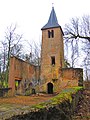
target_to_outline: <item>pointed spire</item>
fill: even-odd
[[[42,31],[44,29],[51,28],[60,27],[60,24],[59,26],[58,22],[55,11],[53,6],[52,5],[52,10],[47,24],[43,27],[42,26]]]

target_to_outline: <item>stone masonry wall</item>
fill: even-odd
[[[15,81],[20,81],[20,83],[24,81],[27,82],[28,79],[29,83],[34,77],[34,80],[36,76],[37,78],[37,74],[38,74],[36,70],[35,72],[35,66],[32,65],[27,62],[17,58],[13,56],[13,57],[10,58],[10,62],[9,77],[9,87],[12,88],[12,96],[15,92]],[[20,92],[22,92],[24,86],[20,86],[22,85],[18,86],[20,87]]]
[[[42,43],[41,58],[41,79],[44,80],[46,81],[44,82],[49,82],[53,79],[58,78],[58,74],[57,74],[60,67],[61,69],[64,65],[64,52],[63,43],[63,39],[62,30],[61,32],[60,28],[53,28],[51,29],[47,29],[42,31]],[[52,38],[48,38],[48,30],[54,30],[54,37]],[[54,56],[55,58],[55,64],[54,67],[51,63],[51,57]]]

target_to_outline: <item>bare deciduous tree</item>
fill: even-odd
[[[71,56],[72,60],[72,67],[74,63],[74,61],[75,61],[78,56],[79,58],[79,52],[81,52],[81,51],[78,50],[81,49],[82,51],[82,54],[84,54],[83,60],[84,59],[84,64],[85,62],[84,67],[87,65],[85,65],[86,63],[85,61],[88,61],[87,64],[88,62],[87,66],[87,70],[89,70],[88,67],[89,69],[90,61],[90,56],[89,58],[90,54],[90,16],[88,15],[84,15],[83,17],[79,18],[72,18],[70,22],[70,24],[66,24],[65,27],[65,42],[67,47],[68,45],[71,49],[70,53],[71,52],[72,52]],[[80,48],[82,47],[83,49]]]
[[[72,18],[70,24],[66,24],[65,27],[65,32],[66,38],[70,39],[75,38],[73,39],[82,38],[80,39],[88,40],[90,43],[90,16],[88,15],[83,16],[80,20],[80,18]]]
[[[17,34],[16,31],[16,25],[12,25],[8,27],[7,28],[7,29],[5,33],[5,40],[1,41],[2,45],[2,50],[1,48],[2,51],[1,52],[2,60],[1,58],[2,68],[1,66],[2,70],[2,75],[4,75],[4,77],[3,77],[6,82],[8,81],[8,77],[9,69],[10,56],[14,55],[15,56],[19,56],[22,49],[22,44],[21,46],[20,40],[22,39],[22,35]]]
[[[17,47],[21,45],[19,45],[20,40],[22,39],[22,35],[17,34],[15,33],[16,29],[16,25],[12,26],[12,25],[9,27],[7,27],[7,31],[5,33],[5,39],[7,47],[7,52],[8,56],[7,61],[8,59],[7,70],[9,65],[9,60],[11,55],[15,55],[15,51],[18,51],[16,53],[20,51],[21,48],[21,46],[20,49],[17,50]]]
[[[41,59],[40,54],[41,56],[41,45],[34,42],[32,43],[34,44],[32,44],[27,41],[29,48],[28,46],[29,50],[29,54],[25,54],[26,57],[25,57],[28,62],[33,65],[34,65],[37,70],[38,68],[38,77],[36,74],[35,76],[32,80],[33,85],[39,84],[40,82],[40,69]]]

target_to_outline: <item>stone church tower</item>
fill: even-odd
[[[41,71],[39,71],[38,67],[33,65],[27,61],[24,61],[14,56],[13,55],[10,59],[9,78],[9,83],[8,81],[9,86],[11,89],[12,95],[17,94],[25,94],[27,89],[32,90],[33,86],[32,87],[33,80],[39,80],[39,76],[40,78],[40,80],[38,85],[36,86],[35,87],[36,92],[45,92],[49,94],[56,93],[54,92],[58,93],[61,92],[59,91],[68,87],[82,86],[83,84],[83,70],[80,68],[64,68],[64,51],[63,36],[63,32],[61,27],[58,23],[58,22],[55,11],[53,6],[52,8],[49,19],[46,25],[41,29],[42,31],[42,40],[41,59]]]
[[[63,37],[63,32],[61,27],[58,23],[58,22],[54,8],[53,6],[52,8],[48,22],[41,30],[42,30],[42,43],[41,58],[41,80],[45,83],[51,83],[59,78],[59,69],[64,67],[64,52]]]

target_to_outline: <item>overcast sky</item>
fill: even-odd
[[[81,16],[85,14],[89,14],[90,16],[90,0],[0,0],[0,41],[3,38],[5,30],[6,30],[7,26],[10,26],[12,24],[17,24],[17,28],[20,33],[24,34],[23,37],[28,40],[33,41],[39,41],[41,38],[41,28],[47,23],[52,7],[52,3],[54,3],[54,6],[55,10],[58,20],[59,23],[62,27],[62,29],[67,22],[68,24],[69,19],[75,16]]]

